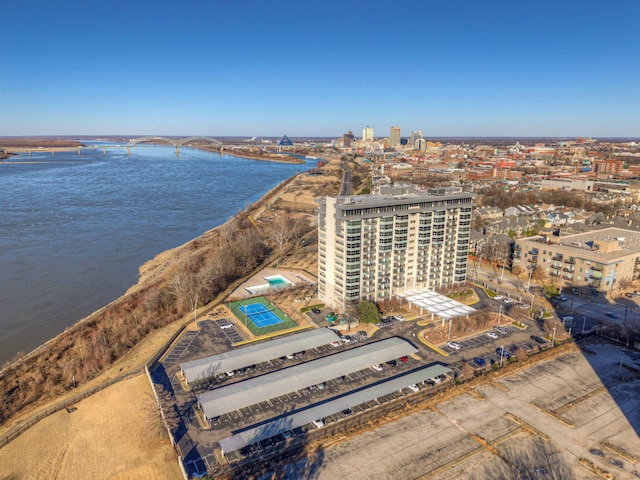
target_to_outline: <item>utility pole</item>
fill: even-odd
[[[555,339],[556,331],[556,327],[553,328],[552,345],[550,346],[554,347],[555,345]]]
[[[501,314],[503,306],[501,305],[500,304],[499,310],[498,325],[500,325],[501,318]]]

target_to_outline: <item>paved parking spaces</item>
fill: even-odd
[[[218,319],[214,320],[214,321],[224,334],[228,341],[233,344],[246,340],[239,332],[235,327],[235,325],[232,320],[224,318],[225,319]],[[222,326],[227,324],[231,324],[234,326],[230,328],[222,328]]]
[[[175,345],[167,356],[164,360],[164,364],[173,364],[179,361],[182,356],[192,343],[198,335],[199,331],[187,331],[180,339]]]
[[[494,344],[498,344],[504,338],[509,336],[513,332],[513,328],[509,326],[505,326],[507,333],[505,334],[494,331],[494,333],[498,335],[498,339],[493,339],[484,333],[463,340],[455,341],[461,346],[460,350],[456,350],[446,345],[440,348],[444,351],[451,355],[462,352],[474,348]]]

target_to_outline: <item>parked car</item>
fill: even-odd
[[[412,390],[413,392],[417,392],[419,391],[419,387],[415,384],[411,384],[413,385],[409,385],[408,388]]]
[[[342,411],[342,413],[344,417],[348,417],[352,415],[354,413],[351,408],[347,408]]]
[[[383,369],[382,365],[378,364],[374,365],[373,364],[370,368],[375,371],[379,372],[383,370]]]
[[[395,367],[397,365],[397,361],[395,360],[391,360],[385,363],[391,367]]]
[[[560,295],[556,297],[559,301],[563,301],[563,302],[567,300],[567,297],[566,296],[561,294],[562,295]]]
[[[605,312],[604,315],[610,318],[616,319],[617,317],[618,319],[617,315],[611,312]]]
[[[399,322],[404,322],[405,320],[405,318],[401,315],[394,315],[393,318],[394,318]]]
[[[495,300],[501,300],[505,297],[502,295],[496,295],[492,298]]]
[[[346,344],[350,344],[352,341],[352,340],[351,336],[347,335],[343,335],[339,338]]]
[[[483,367],[486,365],[486,361],[482,358],[478,357],[475,357],[473,360],[475,364],[476,364],[481,367]]]
[[[366,340],[368,337],[367,332],[363,331],[358,331],[357,334],[362,340]]]
[[[330,345],[335,348],[339,347],[340,346],[340,342],[336,341],[333,342],[332,341]]]
[[[506,304],[510,304],[514,302],[514,299],[510,297],[507,297],[502,301]]]
[[[461,347],[458,343],[454,342],[448,342],[447,345],[450,348],[456,350],[460,350],[461,348]]]
[[[312,313],[317,314],[321,314],[321,310],[317,308],[313,308],[312,311]]]
[[[229,329],[234,327],[233,323],[226,322],[228,323],[223,323],[218,326],[222,329]]]
[[[325,426],[325,423],[323,418],[315,420],[311,423],[317,428],[321,428]]]
[[[500,338],[499,337],[496,333],[492,332],[487,332],[486,335],[491,338],[494,339]]]
[[[408,362],[409,358],[406,356],[404,356],[400,358],[401,362],[406,363]]]
[[[549,343],[543,338],[539,336],[533,335],[530,338],[534,341],[542,345]]]
[[[505,358],[508,360],[511,356],[509,352],[508,352],[501,347],[498,347],[496,350],[496,354]]]
[[[496,326],[495,328],[494,326],[494,331],[501,334],[505,335],[509,332],[508,331],[506,328],[498,326]]]
[[[567,317],[563,317],[563,323],[566,327],[570,327],[573,325],[574,319],[572,316],[565,316]]]

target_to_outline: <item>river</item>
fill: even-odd
[[[158,253],[182,244],[219,225],[255,201],[280,182],[312,167],[313,160],[303,164],[277,163],[245,159],[182,147],[178,157],[173,147],[141,146],[132,149],[129,157],[125,149],[108,149],[106,157],[102,151],[83,149],[79,156],[76,152],[20,154],[0,163],[0,366],[20,351],[30,351],[89,314],[120,296],[137,281],[138,268]]]

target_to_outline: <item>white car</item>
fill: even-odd
[[[494,339],[498,339],[499,337],[496,333],[492,332],[487,332],[486,335],[491,338]]]
[[[454,342],[449,342],[448,341],[447,346],[455,350],[460,350],[461,348],[461,347],[458,343]]]
[[[399,322],[404,322],[405,320],[405,318],[401,315],[394,315],[394,318]]]
[[[227,329],[232,328],[235,326],[231,323],[224,323],[219,325],[219,327],[222,329]]]
[[[510,304],[514,302],[513,298],[509,297],[508,297],[503,300],[503,302],[506,304]]]
[[[332,341],[330,345],[335,348],[336,348],[340,346],[340,342],[336,341]]]
[[[408,388],[412,390],[414,392],[418,392],[419,390],[418,386],[415,384],[411,384],[413,385],[409,385]]]
[[[501,295],[497,295],[492,298],[495,300],[501,300],[505,297]]]
[[[377,365],[372,365],[370,368],[375,371],[379,372],[383,370],[383,367],[379,364],[375,364]]]
[[[317,419],[312,422],[313,424],[316,428],[320,428],[324,427],[325,424],[324,419]]]

